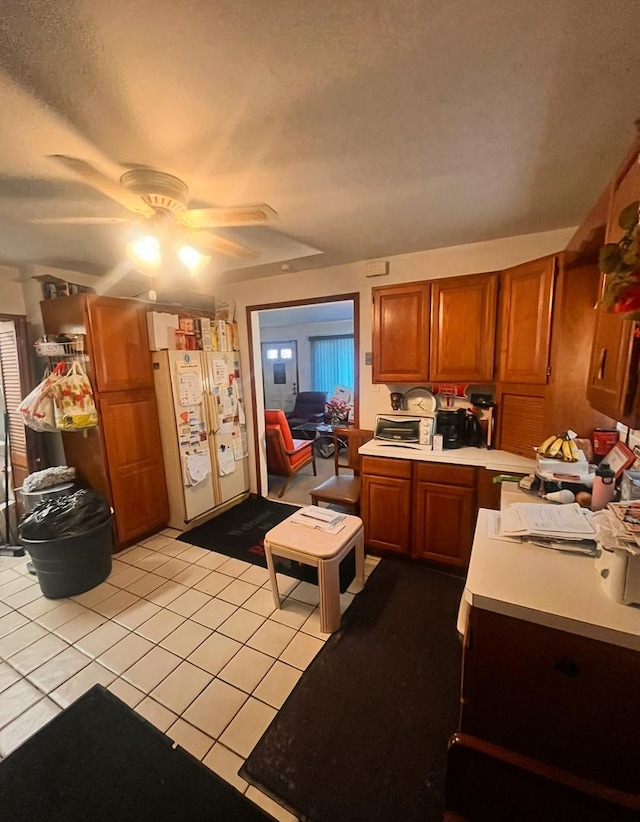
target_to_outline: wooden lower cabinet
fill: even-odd
[[[467,567],[471,550],[476,516],[476,471],[474,467],[415,462],[413,469],[412,534],[411,552],[413,557],[433,560],[459,567]]]
[[[636,697],[640,681],[640,652],[477,608],[472,608],[465,643],[463,667],[461,731],[584,777],[634,793],[640,791],[640,778],[637,765],[640,760],[640,702]]]
[[[425,463],[385,458],[363,457],[362,464],[361,512],[365,529],[365,543],[369,549],[394,552],[420,559],[426,559],[457,567],[466,567],[470,554],[476,515],[476,467]]]
[[[113,506],[115,510],[118,544],[129,543],[137,537],[150,533],[166,524],[169,514],[155,393],[151,391],[131,391],[103,394],[99,401],[99,410],[106,454]]]
[[[410,550],[411,471],[411,462],[381,458],[364,457],[362,461],[361,514],[365,529],[365,541],[368,547],[384,551],[390,551],[408,555]]]

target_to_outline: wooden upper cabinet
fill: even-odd
[[[547,384],[550,350],[553,291],[557,260],[553,256],[518,265],[502,272],[500,284],[498,382],[525,384]]]
[[[597,314],[587,395],[591,406],[601,412],[634,428],[640,427],[640,395],[638,383],[638,363],[640,359],[640,323],[622,319],[620,315],[608,312],[600,300]],[[640,159],[636,150],[613,184],[607,229],[607,242],[616,242],[624,233],[618,224],[618,217],[623,208],[640,198]],[[604,275],[601,281],[601,297],[604,291]]]
[[[424,382],[428,380],[429,344],[429,316],[430,282],[418,282],[372,289],[373,303],[373,357],[372,382],[377,383],[410,382]]]
[[[494,357],[497,285],[497,273],[488,273],[432,281],[430,381],[471,382],[492,382],[494,375]]]
[[[153,377],[146,322],[146,309],[142,304],[129,300],[105,297],[93,298],[87,299],[87,307],[93,357],[94,374],[98,391],[103,392],[153,388]]]

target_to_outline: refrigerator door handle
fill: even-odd
[[[210,435],[215,435],[219,428],[219,423],[215,399],[211,393],[207,391],[204,395],[205,397],[205,405],[207,410],[207,414],[210,426],[211,426]]]

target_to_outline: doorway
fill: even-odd
[[[256,471],[258,493],[266,497],[269,492],[269,477],[266,458],[264,408],[279,408],[286,413],[293,410],[295,399],[301,392],[324,392],[328,401],[338,389],[342,397],[347,388],[350,399],[350,421],[357,426],[359,415],[359,293],[347,293],[327,297],[251,306],[246,309],[250,347],[251,369],[254,375],[251,386],[254,416],[254,431],[257,460]],[[304,504],[308,504],[308,494],[302,486],[314,487],[323,480],[313,477],[311,467],[293,478],[283,500],[300,502],[300,493],[304,498]],[[333,473],[333,460],[317,459],[320,471]],[[331,357],[349,358],[348,368],[338,367],[327,360]],[[271,484],[282,482],[282,477],[271,477]],[[283,385],[279,395],[273,390]],[[274,379],[286,381],[271,385]],[[271,349],[270,361],[265,355]],[[295,379],[293,364],[296,360]],[[282,366],[274,370],[274,364]],[[291,358],[287,349],[291,347]]]

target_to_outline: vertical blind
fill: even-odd
[[[354,339],[353,334],[327,337],[310,337],[311,353],[311,364],[313,391],[325,391],[330,398],[336,386],[343,386],[354,390]]]
[[[0,325],[0,366],[2,373],[2,380],[6,393],[4,399],[0,398],[0,411],[4,408],[5,402],[9,417],[9,436],[12,454],[19,453],[26,457],[27,450],[25,428],[17,408],[22,398],[22,393],[16,336],[13,323],[3,321]],[[1,438],[4,439],[4,431]]]

